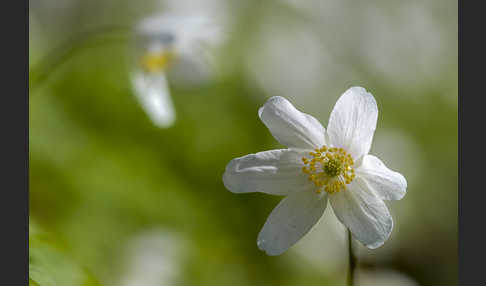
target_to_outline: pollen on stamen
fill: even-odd
[[[170,51],[163,51],[159,52],[149,52],[142,56],[141,61],[141,66],[148,72],[155,72],[164,71],[170,63],[174,58],[174,53]]]
[[[350,154],[349,154],[342,148],[322,146],[323,147],[313,150],[316,152],[309,152],[311,158],[303,157],[302,161],[305,165],[302,169],[303,173],[307,174],[310,182],[311,180],[317,188],[316,192],[320,194],[323,190],[328,193],[335,193],[346,189],[346,185],[350,184],[355,177],[353,166],[354,166],[354,162]]]

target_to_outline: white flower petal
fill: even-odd
[[[258,247],[269,255],[280,255],[301,238],[316,224],[323,214],[327,204],[327,193],[317,194],[314,189],[310,188],[289,195],[280,202],[271,213],[259,234],[257,242]]]
[[[234,159],[227,164],[223,178],[223,182],[226,188],[235,193],[260,192],[276,195],[286,195],[306,187],[312,184],[302,171],[303,164],[301,160],[307,153],[307,151],[301,150],[281,149],[283,150],[271,150],[248,155]]]
[[[176,117],[174,108],[168,87],[167,81],[165,75],[162,73],[157,73],[151,74],[140,71],[135,71],[132,76],[132,81],[135,94],[143,108],[155,125],[161,128],[166,128],[171,126],[174,122]]]
[[[386,167],[379,158],[372,155],[364,155],[361,166],[356,169],[356,173],[367,182],[369,187],[383,200],[400,200],[406,194],[407,183],[406,179],[399,173],[391,170]]]
[[[267,101],[258,111],[259,116],[262,121],[267,127],[275,138],[282,144],[288,147],[291,147],[307,149],[313,149],[322,147],[325,143],[325,130],[318,120],[310,115],[301,112],[294,107],[289,101],[282,97],[278,96],[274,96]]]
[[[379,247],[388,239],[393,227],[393,220],[385,204],[366,184],[367,183],[358,177],[347,186],[346,190],[335,193],[329,196],[330,202],[337,217],[351,232],[354,238],[361,242],[362,244],[371,249]]]
[[[342,147],[357,160],[363,155],[367,154],[370,150],[373,136],[376,127],[378,112],[377,104],[373,96],[361,87],[352,87],[345,92],[337,101],[331,113],[327,129],[330,141],[336,147]]]
[[[201,52],[204,47],[215,46],[221,43],[223,38],[223,34],[222,29],[213,22],[207,15],[199,13],[186,14],[174,13],[166,13],[145,18],[137,24],[137,33],[145,38],[149,43],[149,47],[160,47],[173,46],[177,54],[184,57],[200,57],[204,55]]]

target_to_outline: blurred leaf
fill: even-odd
[[[29,285],[48,286],[59,286],[63,285],[80,286],[96,286],[100,285],[94,277],[87,272],[54,244],[53,239],[49,238],[49,235],[39,229],[39,226],[31,224],[29,227]]]

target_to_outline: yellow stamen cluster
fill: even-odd
[[[173,52],[169,51],[161,51],[159,52],[149,52],[145,54],[141,57],[141,65],[145,71],[153,73],[153,72],[157,72],[164,71],[166,68],[174,58],[175,56]]]
[[[325,146],[319,149],[315,149],[315,152],[310,152],[309,154],[312,158],[303,157],[302,160],[305,165],[302,169],[303,172],[309,176],[309,180],[315,184],[317,188],[317,192],[319,193],[323,190],[329,193],[334,193],[346,189],[346,185],[350,183],[355,177],[354,169],[353,168],[354,162],[350,154],[346,153],[343,148],[334,148],[336,147],[329,148]]]

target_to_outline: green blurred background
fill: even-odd
[[[457,285],[457,1],[414,1],[287,0],[255,1],[226,1],[30,0],[30,169],[30,285],[102,285],[106,286],[213,285],[344,285],[347,263],[344,229],[328,208],[322,219],[303,239],[281,256],[269,257],[257,249],[256,238],[267,217],[280,198],[258,193],[237,195],[225,189],[221,181],[225,166],[234,157],[281,147],[258,119],[257,110],[272,95],[286,96],[297,108],[318,118],[325,126],[335,101],[348,87],[362,85],[376,97],[380,114],[371,152],[381,158],[389,167],[402,173],[409,180],[405,199],[387,203],[396,224],[390,239],[381,248],[371,251],[356,243],[359,258],[358,285]],[[170,129],[159,129],[152,124],[134,97],[130,81],[132,43],[129,29],[143,17],[173,9],[206,11],[224,29],[225,41],[214,52],[215,71],[208,81],[196,84],[168,79],[178,119]]]

